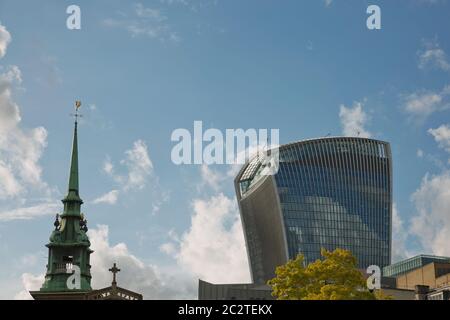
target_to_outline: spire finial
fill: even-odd
[[[81,102],[76,100],[75,105],[75,114],[71,114],[75,117],[75,122],[73,138],[72,152],[69,177],[68,194],[66,199],[70,199],[81,200],[78,195],[79,191],[78,170],[78,152],[77,131],[78,117],[82,117],[81,116],[78,111],[81,106]]]
[[[83,117],[82,116],[79,112],[79,108],[81,107],[81,101],[77,100],[75,102],[75,114],[72,114],[73,117],[74,115],[75,120],[75,124],[77,124],[78,120],[79,117]]]

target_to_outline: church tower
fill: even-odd
[[[119,287],[116,280],[116,274],[120,271],[115,263],[110,270],[113,274],[113,279],[111,286],[96,290],[91,288],[91,274],[90,255],[94,252],[90,248],[90,242],[87,235],[87,222],[81,210],[82,200],[79,195],[78,156],[78,119],[81,115],[77,112],[82,104],[77,100],[76,107],[71,159],[67,194],[62,201],[64,207],[62,215],[57,214],[54,224],[55,228],[50,237],[50,241],[46,246],[48,250],[48,263],[44,282],[39,291],[30,291],[31,296],[36,300],[142,300],[143,296],[136,292]]]
[[[54,224],[55,228],[50,237],[50,241],[46,246],[48,249],[48,260],[47,269],[44,282],[40,290],[32,293],[37,295],[41,294],[57,294],[61,299],[65,292],[70,292],[70,295],[75,296],[91,291],[90,255],[93,251],[90,248],[90,242],[86,234],[87,230],[87,223],[81,210],[81,206],[83,202],[79,195],[78,156],[78,117],[80,117],[78,110],[82,103],[76,101],[76,109],[70,168],[67,194],[62,201],[64,208],[62,215],[56,215],[56,219]]]

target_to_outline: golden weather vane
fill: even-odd
[[[79,117],[83,117],[82,116],[79,112],[79,108],[81,107],[81,101],[77,100],[75,102],[75,114],[70,114],[75,118],[75,122],[77,122]]]

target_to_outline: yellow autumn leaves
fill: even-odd
[[[276,270],[276,277],[268,282],[268,285],[272,287],[272,295],[279,300],[365,300],[388,299],[379,292],[370,292],[367,288],[365,279],[363,275],[357,268],[357,261],[350,251],[339,248],[331,252],[324,249],[321,250],[322,259],[304,266],[304,257],[301,253],[293,260],[288,261],[285,265],[279,266]]]

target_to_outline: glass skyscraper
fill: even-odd
[[[301,141],[280,146],[279,153],[280,160],[278,174],[265,176],[260,174],[264,165],[257,156],[243,166],[235,180],[235,185],[246,242],[253,282],[260,283],[265,282],[274,276],[275,268],[293,258],[299,253],[304,254],[306,264],[320,258],[321,247],[332,251],[336,248],[348,249],[356,256],[360,268],[364,269],[371,265],[377,265],[381,268],[390,264],[391,258],[392,196],[392,163],[390,145],[386,142],[363,138],[332,137]]]

